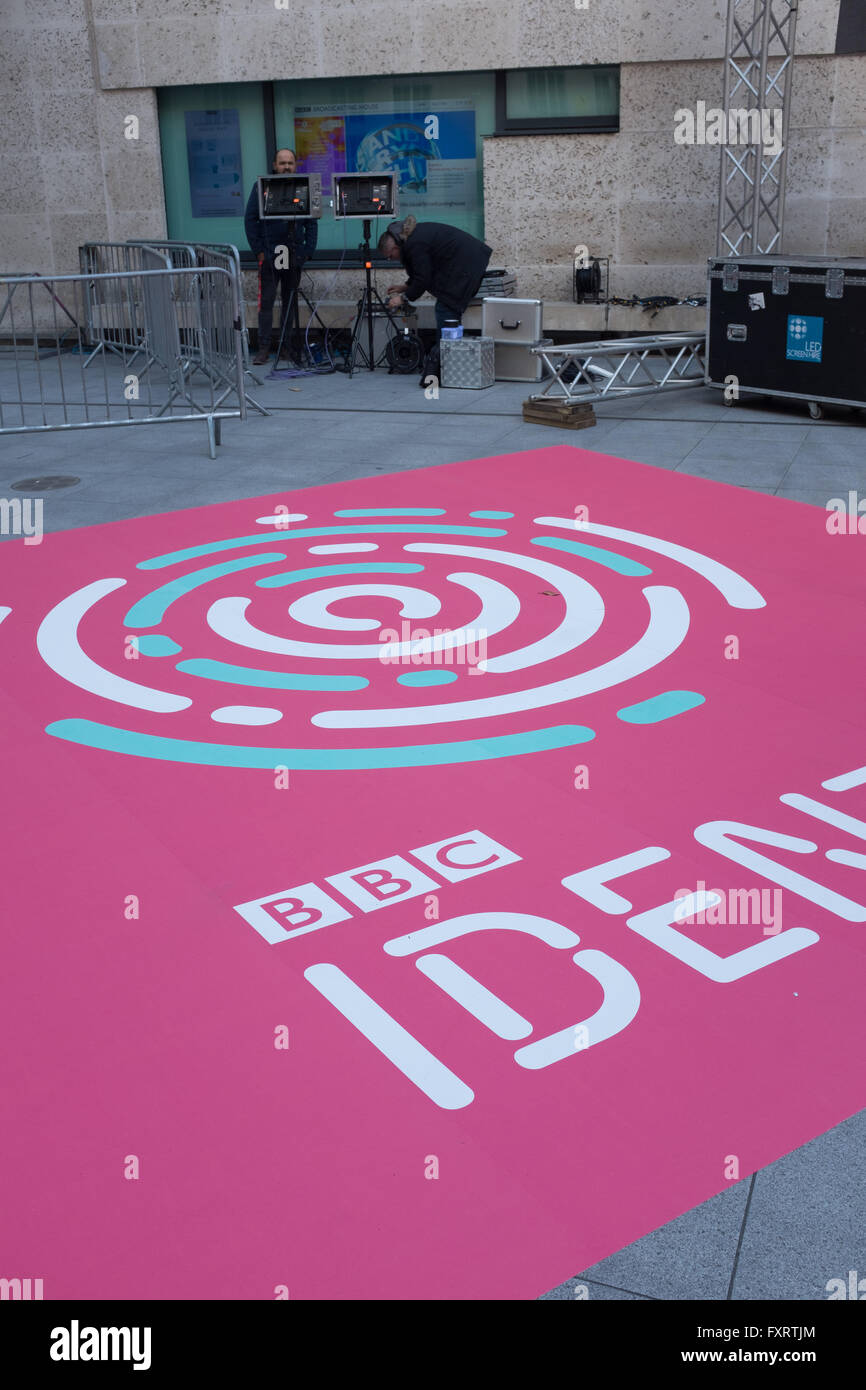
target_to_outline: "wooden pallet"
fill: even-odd
[[[596,418],[592,404],[551,399],[529,399],[523,402],[523,419],[527,422],[569,429],[582,429],[596,425]]]

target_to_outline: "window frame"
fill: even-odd
[[[535,135],[590,133],[618,133],[620,129],[619,109],[615,116],[507,118],[507,73],[512,72],[527,72],[532,68],[494,69],[494,130],[489,138]],[[342,264],[343,268],[355,270],[364,265],[364,258],[359,248],[349,248],[344,256],[333,250],[317,250],[307,264],[309,269],[334,269]],[[266,144],[269,166],[273,161],[276,151],[275,88],[274,81],[263,81],[261,85]],[[243,269],[255,269],[256,260],[249,248],[238,248]],[[370,259],[375,270],[385,270],[391,263],[379,256],[377,248],[372,246]],[[621,64],[563,64],[564,67],[615,69],[619,76]]]
[[[500,69],[495,72],[495,126],[494,137],[570,133],[618,133],[620,129],[619,109],[615,116],[558,117],[529,117],[509,118],[507,114],[507,72],[525,72],[533,69],[517,68],[513,69]],[[560,66],[590,70],[594,68],[615,69],[619,77],[621,64],[564,64]]]

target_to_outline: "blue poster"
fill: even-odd
[[[397,172],[398,193],[422,199],[435,193],[446,170],[466,172],[469,162],[473,178],[476,156],[475,110],[445,110],[438,108],[426,114],[411,113],[347,114],[345,122],[346,163],[349,170],[360,172]],[[465,201],[465,192],[460,188],[461,201]]]
[[[193,217],[242,217],[244,210],[239,113],[237,109],[185,111],[191,209]]]
[[[787,327],[786,359],[798,361],[820,363],[822,356],[823,326],[824,322],[823,317],[792,315],[788,315]]]

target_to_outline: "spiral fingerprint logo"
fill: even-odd
[[[330,770],[400,768],[474,762],[581,744],[595,738],[594,728],[573,720],[583,696],[614,691],[618,718],[630,723],[652,723],[704,703],[700,692],[665,689],[638,704],[628,705],[628,683],[663,664],[687,640],[690,606],[680,587],[652,581],[653,555],[672,560],[691,583],[697,575],[735,609],[763,608],[765,600],[743,576],[696,550],[650,535],[576,516],[515,517],[513,512],[406,507],[346,510],[315,518],[282,510],[255,519],[255,530],[140,559],[131,577],[99,577],[61,600],[43,619],[36,639],[46,665],[97,702],[97,718],[67,717],[48,725],[48,734],[77,744],[149,759],[236,768]]]

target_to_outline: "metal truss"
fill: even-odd
[[[723,111],[727,127],[728,143],[722,143],[716,253],[725,257],[782,252],[789,115],[798,0],[728,0]],[[755,113],[762,139],[754,142],[732,143],[732,110]],[[781,112],[781,144],[763,142],[772,111]]]
[[[614,339],[557,346],[532,347],[532,352],[541,357],[553,377],[543,391],[532,396],[532,400],[548,399],[581,402],[657,393],[666,389],[703,385],[705,381],[705,333],[679,333],[641,336],[629,339]]]

